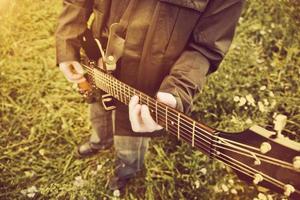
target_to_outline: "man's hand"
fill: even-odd
[[[153,119],[150,114],[150,112],[148,106],[138,104],[139,100],[139,96],[133,96],[130,101],[129,104],[129,116],[131,124],[132,130],[135,132],[151,132],[159,130],[161,130],[163,127],[157,124]],[[170,93],[158,92],[157,95],[157,100],[173,108],[175,108],[177,103],[175,97],[171,94]]]
[[[59,64],[60,71],[61,70],[64,74],[64,75],[68,81],[75,83],[77,83],[84,82],[85,80],[84,76],[84,71],[82,67],[79,62],[75,61],[67,61]]]

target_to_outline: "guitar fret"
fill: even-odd
[[[193,125],[192,136],[192,146],[194,147],[195,133],[195,121],[193,121]]]
[[[178,111],[177,120],[177,138],[180,139],[180,114]]]
[[[166,124],[166,131],[168,131],[168,107],[166,107],[165,118],[166,123],[165,121]]]
[[[158,104],[157,106],[158,102],[156,100],[155,103],[155,119],[158,124]]]

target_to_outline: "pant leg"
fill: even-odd
[[[90,118],[91,124],[93,129],[92,133],[90,137],[90,142],[93,143],[103,144],[110,143],[113,141],[113,132],[112,111],[106,111],[103,106],[101,100],[94,103],[90,104],[89,108]]]
[[[140,171],[144,166],[144,160],[145,154],[148,148],[150,138],[145,137],[141,137],[123,136],[115,135],[114,138],[114,144],[116,152],[116,162],[115,175],[119,177],[121,179],[125,179],[130,178],[135,176],[136,172]]]

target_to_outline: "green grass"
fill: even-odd
[[[105,190],[106,178],[113,172],[114,151],[108,151],[88,159],[76,159],[75,154],[76,145],[89,136],[90,125],[87,119],[87,106],[55,66],[54,34],[57,17],[61,7],[61,1],[47,1],[11,0],[0,3],[9,2],[4,9],[0,7],[0,85],[0,97],[1,101],[0,114],[0,199],[30,199],[30,191],[36,195],[32,199],[94,199],[111,198],[112,194]],[[272,128],[274,112],[288,115],[288,122],[285,130],[292,137],[299,141],[300,115],[300,72],[299,61],[300,53],[299,46],[300,36],[297,31],[300,23],[299,16],[299,6],[297,1],[271,1],[263,2],[257,0],[248,2],[239,24],[237,35],[231,48],[219,71],[209,77],[206,87],[195,99],[194,117],[213,127],[226,131],[240,131],[255,123]],[[232,172],[221,163],[211,160],[195,149],[170,137],[153,139],[146,161],[147,171],[129,184],[126,193],[126,199],[252,199],[257,196],[257,191],[253,186],[247,185],[238,180]],[[255,105],[238,106],[234,100],[235,96],[244,97],[250,94],[254,97]],[[263,102],[265,110],[259,109],[258,102]],[[268,192],[274,199],[279,198],[276,194]]]

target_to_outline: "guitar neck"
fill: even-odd
[[[140,91],[120,81],[111,75],[106,73],[102,71],[97,68],[93,68],[83,65],[87,70],[89,75],[93,78],[95,86],[100,89],[112,95],[116,99],[126,105],[128,105],[131,97],[135,95],[139,97],[139,103],[143,104],[148,106],[152,117],[158,124],[165,128],[166,131],[171,134],[184,141],[189,143],[200,150],[204,153],[210,155],[214,145],[215,141],[215,137],[213,137],[216,131],[194,120],[180,112],[160,102]]]

